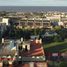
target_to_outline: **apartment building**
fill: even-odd
[[[27,19],[23,19],[19,21],[20,26],[24,27],[35,28],[42,28],[42,27],[46,28],[50,27],[49,28],[51,27],[51,23],[50,20],[43,18],[25,18]]]

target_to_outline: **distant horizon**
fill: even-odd
[[[67,7],[67,6],[21,6],[23,5],[19,6],[11,5],[6,6],[8,5],[4,6],[0,6],[1,7],[13,7],[11,6],[20,7]]]
[[[56,11],[67,12],[67,6],[0,6],[0,11],[11,11],[16,12],[14,11],[18,12],[20,11],[27,12],[36,12],[47,11],[45,12],[50,11]]]

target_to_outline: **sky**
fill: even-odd
[[[67,0],[0,0],[0,6],[67,6]]]

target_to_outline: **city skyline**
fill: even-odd
[[[0,6],[67,6],[67,0],[0,0]]]

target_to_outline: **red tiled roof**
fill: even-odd
[[[23,51],[18,54],[21,54],[23,56],[43,56],[44,55],[44,51],[41,44],[30,44],[30,51]]]

